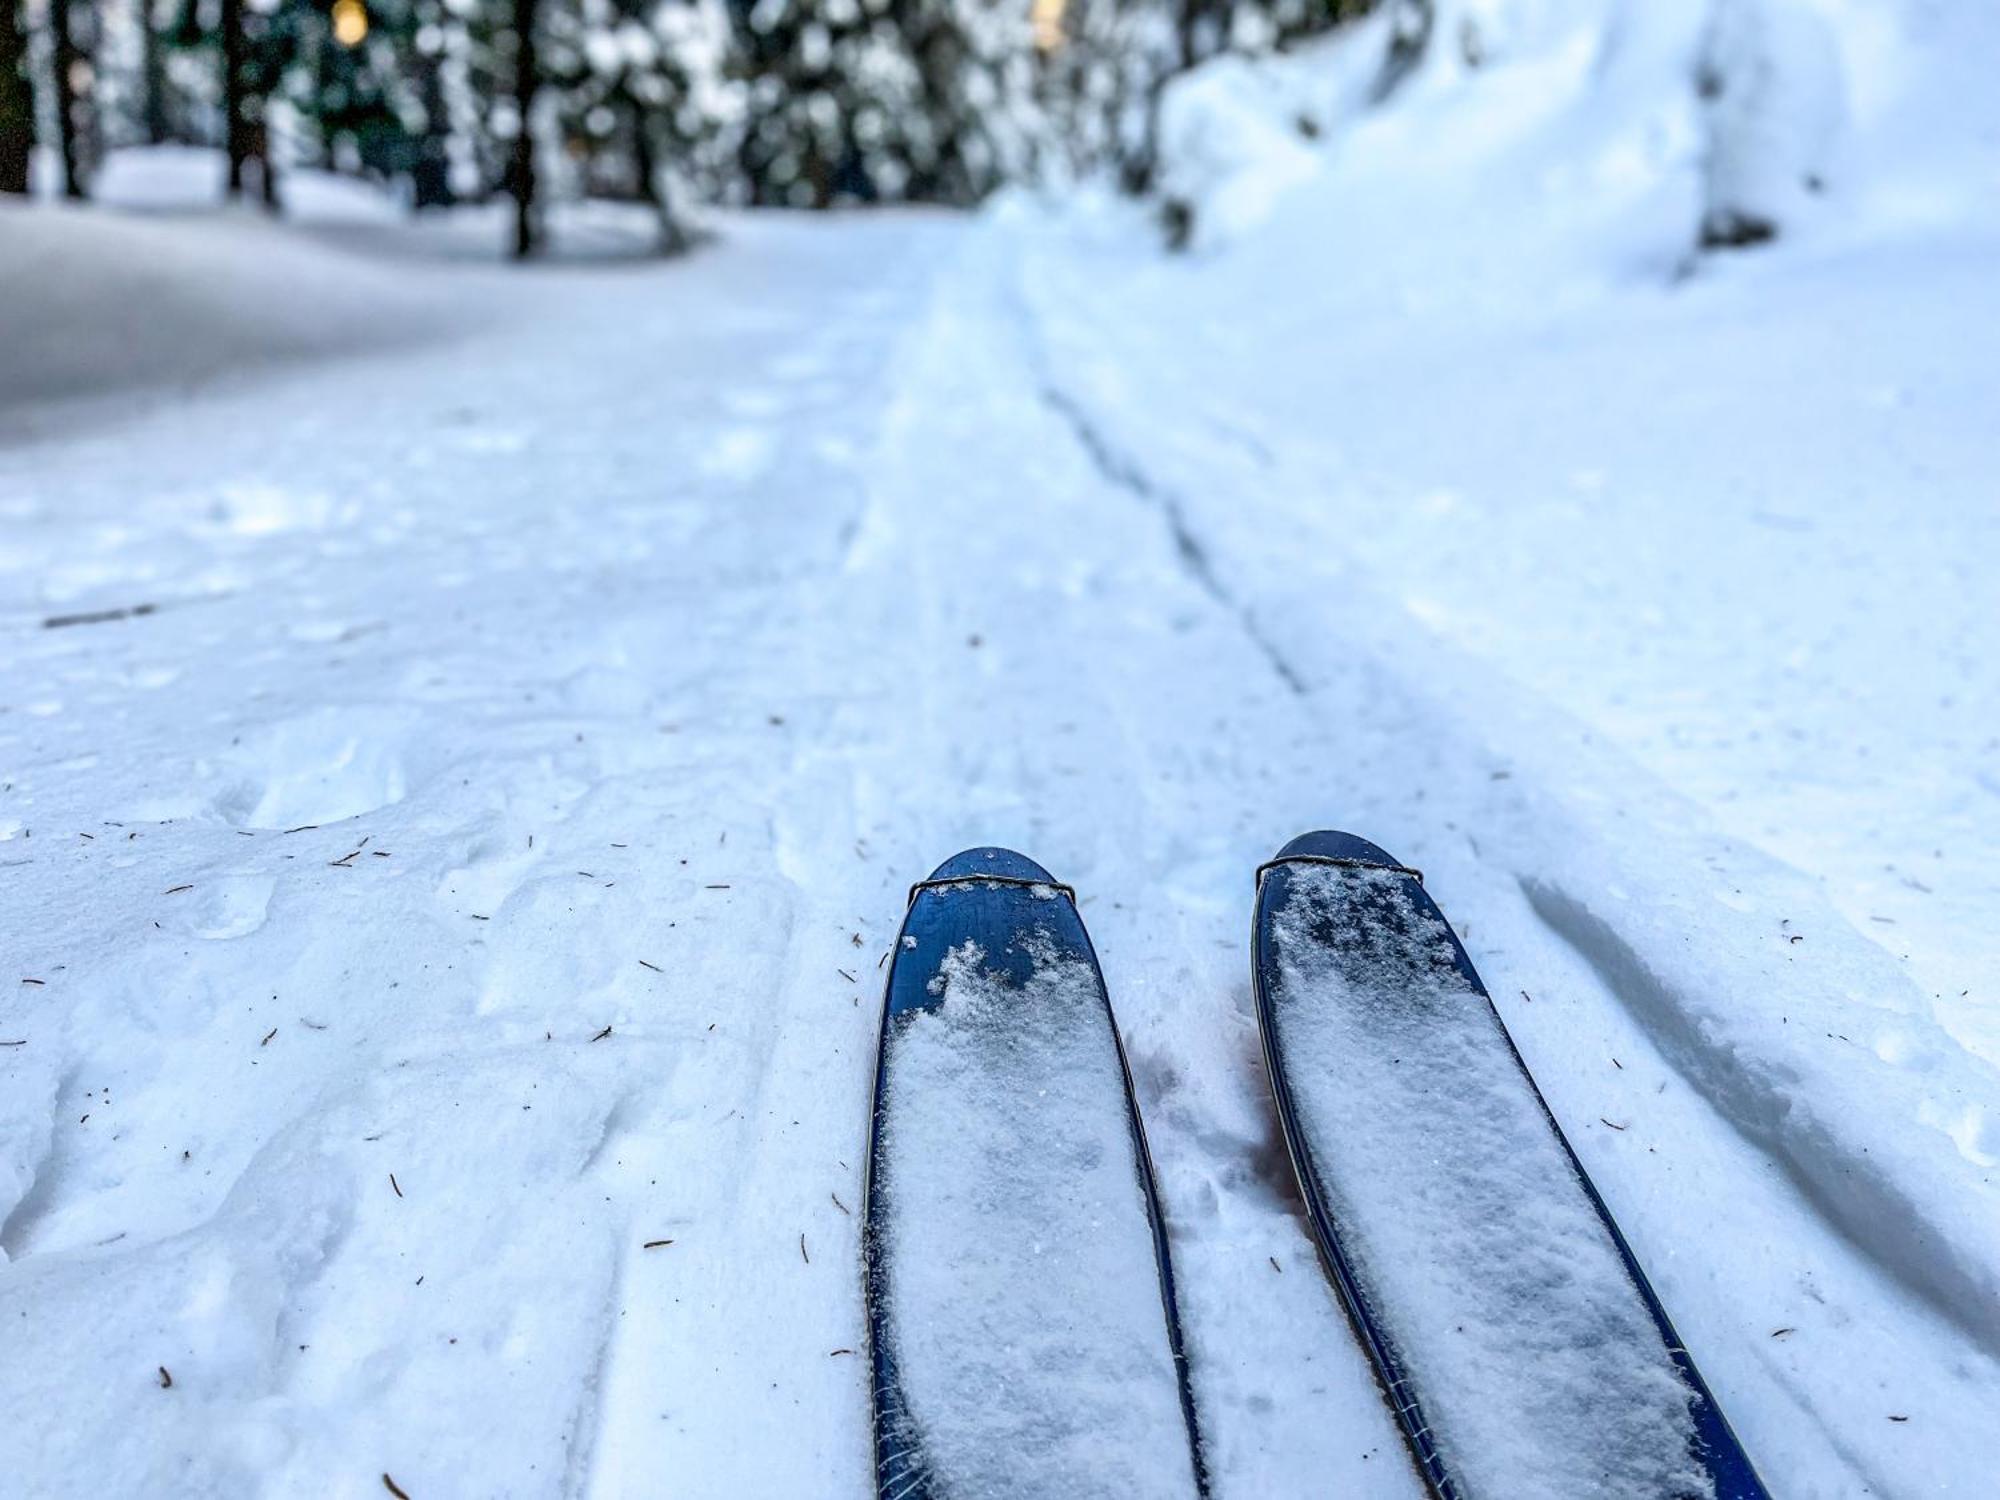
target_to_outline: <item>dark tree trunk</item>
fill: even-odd
[[[158,31],[152,0],[140,0],[138,11],[142,50],[143,128],[147,142],[152,145],[165,144],[171,137],[168,110],[168,95],[164,51]]]
[[[282,208],[278,179],[269,145],[267,125],[261,115],[249,132],[252,156],[258,164],[259,202],[264,210],[273,215],[279,214]]]
[[[241,197],[244,187],[245,166],[251,154],[245,96],[247,53],[242,0],[221,0],[220,19],[222,70],[221,91],[224,116],[224,142],[227,159],[227,196],[233,199]]]
[[[658,221],[660,251],[667,256],[682,253],[690,247],[690,236],[661,180],[649,112],[642,102],[628,92],[624,97],[631,119],[635,187],[638,197],[653,210]]]
[[[84,103],[76,91],[84,55],[77,44],[77,21],[72,0],[50,0],[49,12],[54,80],[54,106],[64,196],[77,201],[86,197],[82,171],[80,129]]]
[[[509,177],[516,208],[513,252],[516,258],[526,259],[541,249],[541,221],[536,195],[534,143],[531,121],[540,80],[536,47],[538,0],[513,0],[513,26],[515,41],[514,96],[518,117]]]
[[[0,193],[25,194],[29,191],[29,173],[33,142],[33,97],[26,70],[27,46],[15,0],[0,0]]]
[[[1429,47],[1436,20],[1435,0],[1393,0],[1390,42],[1372,91],[1373,100],[1377,103],[1384,101],[1403,83],[1422,61]]]
[[[441,59],[437,53],[419,50],[415,62],[420,106],[424,112],[425,122],[417,143],[412,173],[413,207],[418,210],[449,206],[453,203],[447,142],[447,106],[443,84]]]

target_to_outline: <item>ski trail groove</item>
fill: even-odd
[[[1310,687],[1249,609],[1222,583],[1205,548],[1187,522],[1184,503],[1134,463],[1124,458],[1074,399],[1051,381],[1039,376],[1038,397],[1065,424],[1103,479],[1158,511],[1169,531],[1177,558],[1187,575],[1238,623],[1271,668],[1295,696],[1306,697]],[[1041,352],[1030,336],[1031,363],[1041,364]]]
[[[1701,1034],[1689,1008],[1615,929],[1554,883],[1517,876],[1532,912],[1597,974],[1606,989],[1656,1041],[1664,1057],[1732,1129],[1777,1160],[1826,1223],[1891,1280],[1922,1300],[1986,1352],[2000,1355],[2000,1313],[1987,1282],[1932,1229],[1922,1209],[1864,1155],[1822,1148],[1809,1127],[1794,1121],[1789,1096],[1798,1082],[1774,1062],[1748,1069]]]

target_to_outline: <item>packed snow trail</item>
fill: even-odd
[[[1389,616],[1352,617],[1210,558],[1200,516],[1162,509],[1175,488],[1091,424],[1089,394],[1052,398],[1055,327],[1022,290],[1022,239],[1004,227],[895,214],[857,221],[733,223],[727,246],[680,266],[474,278],[462,294],[488,325],[455,344],[323,364],[1,452],[0,925],[11,967],[0,1051],[0,1403],[18,1419],[11,1473],[27,1492],[338,1494],[570,1494],[867,1494],[870,1478],[857,1210],[881,960],[911,880],[956,847],[1010,843],[1075,883],[1126,1038],[1169,1217],[1202,1429],[1219,1494],[1418,1494],[1394,1427],[1312,1257],[1258,1064],[1244,944],[1252,868],[1295,831],[1331,821],[1373,831],[1429,870],[1547,1093],[1750,1451],[1796,1495],[1972,1493],[2000,1382],[1976,1315],[1955,1319],[1894,1243],[1862,1244],[1730,1109],[1733,1055],[1653,1024],[1629,988],[1671,982],[1596,934],[1589,852],[1565,865],[1560,836],[1495,852],[1546,807],[1612,846],[1653,836],[1611,803],[1577,804],[1399,660]],[[48,629],[43,620],[144,606],[152,612]]]

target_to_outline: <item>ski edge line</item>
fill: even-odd
[[[1281,1137],[1306,1209],[1317,1258],[1368,1361],[1373,1378],[1404,1439],[1405,1454],[1432,1500],[1462,1500],[1430,1437],[1421,1406],[1401,1375],[1390,1375],[1401,1366],[1389,1354],[1364,1308],[1349,1265],[1314,1189],[1289,1082],[1277,1041],[1272,1002],[1259,957],[1260,938],[1265,925],[1266,873],[1290,865],[1294,860],[1282,855],[1258,868],[1251,917],[1249,953],[1261,1051]],[[1402,867],[1369,862],[1372,868],[1398,869]],[[1345,861],[1358,867],[1365,862]]]
[[[894,1355],[883,1336],[886,1281],[874,1203],[885,1063],[896,974],[906,950],[902,941],[922,893],[979,885],[1051,890],[1066,896],[1077,919],[1085,953],[1098,979],[1099,998],[1118,1062],[1135,1157],[1134,1164],[1152,1235],[1162,1314],[1177,1387],[1197,1500],[1211,1500],[1211,1483],[1179,1313],[1165,1217],[1157,1191],[1155,1169],[1138,1106],[1132,1072],[1094,943],[1081,917],[1074,888],[1059,881],[981,872],[947,875],[941,873],[973,854],[1005,853],[1038,870],[1025,856],[993,846],[974,846],[939,865],[930,878],[912,885],[884,984],[873,1079],[861,1209],[863,1313],[871,1356],[871,1442],[879,1500],[915,1500],[928,1494],[928,1471],[912,1467],[924,1462],[920,1453],[884,1448],[883,1404],[895,1385]],[[884,1475],[885,1462],[906,1466],[892,1479]]]
[[[1694,1455],[1715,1485],[1715,1500],[1771,1500],[1770,1493],[1678,1333],[1627,1240],[1542,1093],[1456,931],[1430,897],[1419,871],[1392,861],[1286,852],[1309,840],[1334,836],[1367,844],[1356,836],[1323,831],[1300,836],[1259,869],[1252,913],[1251,950],[1253,994],[1268,1077],[1287,1151],[1304,1200],[1322,1264],[1375,1370],[1379,1384],[1403,1431],[1412,1459],[1436,1500],[1463,1500],[1431,1437],[1420,1403],[1406,1390],[1400,1361],[1390,1358],[1367,1314],[1330,1218],[1306,1170],[1308,1157],[1284,1070],[1271,999],[1261,963],[1261,937],[1266,927],[1267,870],[1299,863],[1391,870],[1417,880],[1416,898],[1446,928],[1457,962],[1492,1015],[1513,1062],[1619,1256],[1678,1374],[1689,1388]]]

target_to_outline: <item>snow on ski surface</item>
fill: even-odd
[[[1278,959],[1272,1011],[1304,1138],[1311,1144],[1354,1273],[1405,1371],[1445,1466],[1468,1497],[1559,1493],[1579,1499],[1713,1495],[1713,1487],[1692,1459],[1691,1389],[1682,1381],[1629,1274],[1517,1067],[1487,1001],[1462,977],[1445,927],[1421,914],[1407,931],[1383,927],[1380,912],[1404,877],[1400,872],[1296,865],[1272,924]]]
[[[1719,39],[1693,4],[1469,3],[1481,64],[1448,46],[1379,105],[1359,85],[1364,33],[1209,86],[1210,151],[1174,187],[1196,205],[1190,257],[1161,258],[1153,229],[1115,205],[725,222],[722,242],[678,266],[481,267],[451,225],[407,228],[334,205],[307,225],[0,210],[0,276],[35,275],[37,299],[0,298],[0,980],[0,1408],[10,1413],[7,1482],[21,1493],[375,1495],[385,1472],[413,1494],[867,1494],[869,1409],[856,1223],[880,975],[910,880],[955,847],[1013,844],[1075,882],[1126,1038],[1169,1222],[1196,1400],[1218,1495],[1418,1493],[1398,1436],[1311,1255],[1257,1063],[1244,940],[1252,868],[1302,828],[1347,826],[1426,869],[1547,1097],[1758,1467],[1789,1496],[1984,1496],[2000,1411],[2000,859],[1991,410],[2000,393],[2000,98],[1986,85],[2000,20],[1980,3],[1792,3],[1832,41],[1774,129],[1745,131],[1688,85]],[[51,341],[139,337],[170,276],[189,350],[149,343],[145,382],[82,402],[30,404],[20,374]],[[1714,258],[1689,253],[1712,202],[1823,174],[1771,246]],[[231,235],[256,246],[285,320],[211,326],[209,273]],[[1320,126],[1302,152],[1262,113],[1298,107]]]
[[[991,972],[977,942],[949,949],[931,985],[940,1002],[893,1025],[886,1058],[882,1173],[873,1184],[887,1208],[891,1341],[909,1417],[948,1494],[972,1496],[1080,1495],[1188,1497],[1196,1493],[1148,1219],[1117,1054],[1094,971],[1084,961],[1030,948],[1035,970],[1021,986]]]

